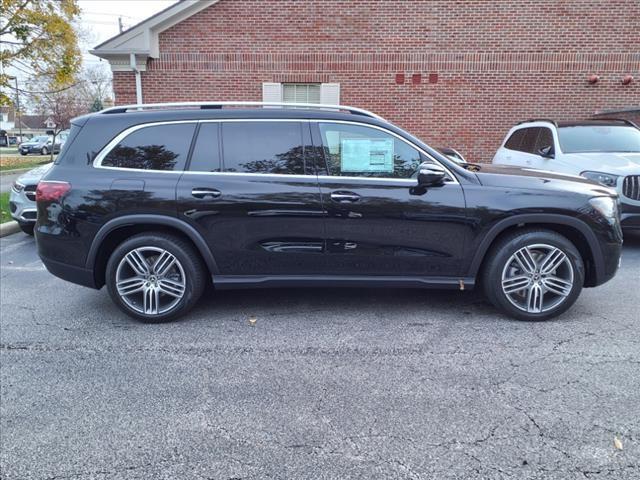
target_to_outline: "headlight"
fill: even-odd
[[[589,202],[593,208],[597,211],[604,217],[610,220],[614,220],[618,218],[618,205],[616,199],[612,197],[594,197],[589,200]]]
[[[585,171],[580,174],[586,178],[601,184],[608,187],[616,187],[618,176],[601,172],[589,171]]]
[[[15,181],[12,186],[12,188],[16,193],[20,193],[24,188],[24,185],[17,181]]]

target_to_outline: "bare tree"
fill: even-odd
[[[51,160],[53,160],[53,154],[55,147],[56,137],[63,131],[70,128],[72,119],[88,112],[89,108],[75,94],[74,89],[69,89],[61,92],[45,94],[41,97],[44,109],[55,124],[53,131],[53,135],[51,153]]]
[[[112,78],[109,70],[100,65],[86,68],[81,74],[79,78],[80,82],[78,85],[78,95],[83,97],[83,101],[87,104],[87,108],[91,109],[92,105],[98,103],[102,105],[109,102],[113,95],[112,88]]]

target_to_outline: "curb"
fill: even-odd
[[[29,167],[17,169],[7,170],[1,170],[0,172],[0,176],[7,174],[13,174],[27,172],[31,170],[40,166],[41,165],[34,165],[33,167]]]
[[[20,227],[16,221],[11,221],[0,224],[0,237],[2,237],[7,236],[20,231]]]

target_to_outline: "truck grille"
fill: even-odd
[[[624,196],[633,200],[640,200],[640,175],[632,175],[625,177],[623,182],[622,191]]]
[[[26,185],[24,189],[25,195],[29,200],[34,201],[36,200],[36,197],[35,193],[37,186],[38,185]]]

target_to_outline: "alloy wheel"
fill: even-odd
[[[176,306],[184,297],[186,289],[186,278],[184,270],[178,259],[168,251],[158,247],[146,246],[133,249],[120,260],[116,272],[116,289],[123,302],[136,312],[147,315],[158,315],[167,312]]]
[[[503,292],[509,301],[517,308],[528,313],[542,313],[553,309],[563,303],[573,289],[574,271],[570,260],[562,250],[554,246],[546,244],[532,244],[519,249],[508,259],[502,273],[501,285]]]

